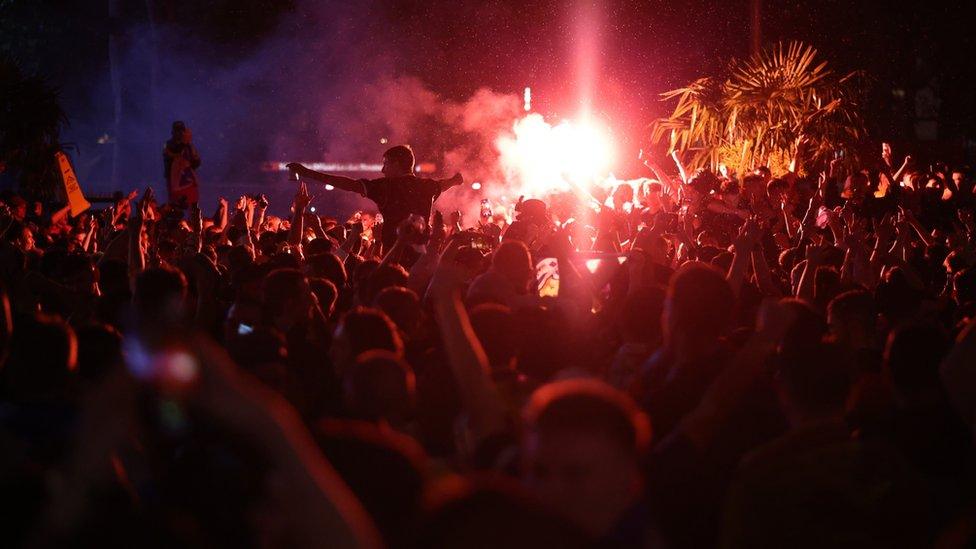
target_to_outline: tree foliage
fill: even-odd
[[[60,174],[53,154],[61,149],[60,132],[68,120],[60,104],[58,90],[40,76],[25,74],[13,59],[0,56],[0,159],[8,176],[15,178],[22,191],[36,198],[49,199],[55,196],[60,185]]]
[[[675,109],[669,117],[657,120],[651,125],[651,139],[656,143],[666,142],[670,152],[679,151],[690,169],[705,167],[716,169],[720,162],[739,172],[757,165],[768,165],[776,171],[782,171],[801,149],[804,160],[815,164],[825,162],[834,150],[846,147],[864,137],[864,127],[860,114],[858,72],[839,75],[830,70],[826,61],[820,60],[814,47],[798,42],[779,43],[745,60],[732,60],[725,76],[701,78],[684,87],[661,94],[664,101],[676,101]]]

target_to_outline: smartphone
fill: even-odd
[[[821,229],[826,227],[828,223],[828,217],[827,208],[821,205],[817,213],[816,222],[816,226]]]
[[[554,258],[545,258],[537,263],[536,268],[536,275],[538,295],[541,297],[557,297],[559,290],[559,278],[558,261]]]

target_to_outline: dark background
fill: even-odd
[[[573,116],[579,108],[581,51],[593,51],[592,108],[612,128],[620,151],[618,175],[636,175],[635,151],[645,142],[647,124],[666,110],[657,94],[723,68],[730,57],[749,54],[750,0],[702,1],[507,2],[411,1],[340,2],[235,0],[146,0],[76,1],[0,0],[0,47],[59,86],[72,124],[63,137],[78,146],[73,155],[83,186],[96,192],[157,182],[161,177],[160,148],[174,119],[186,120],[205,159],[200,177],[214,185],[274,185],[277,178],[257,169],[262,161],[272,159],[374,161],[383,150],[379,137],[411,141],[422,160],[438,161],[458,133],[443,129],[444,112],[463,106],[479,89],[488,88],[500,96],[518,95],[531,85],[534,109],[550,118]],[[936,143],[912,144],[960,161],[971,155],[976,128],[976,84],[972,1],[895,3],[832,0],[816,1],[762,0],[762,42],[798,39],[813,44],[837,71],[864,70],[870,75],[866,114],[872,138],[901,144],[914,141],[914,99],[917,89],[931,85],[942,102]],[[120,100],[117,120],[110,59],[110,36],[115,44],[115,66]]]

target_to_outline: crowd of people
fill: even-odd
[[[414,177],[412,151],[402,146],[387,151],[381,180],[356,180],[289,165],[299,180],[288,217],[271,216],[264,195],[220,201],[210,218],[195,203],[167,204],[150,191],[116,195],[115,204],[77,216],[6,192],[0,210],[0,494],[6,546],[651,547],[963,547],[976,540],[973,427],[976,416],[976,196],[971,172],[937,165],[928,170],[894,162],[887,146],[877,160],[837,160],[820,172],[773,174],[763,166],[744,173],[668,170],[648,160],[653,180],[519,201],[514,220],[486,211],[470,228],[460,216],[437,212],[436,197],[463,179],[430,180]],[[374,200],[381,216],[338,220],[314,214],[308,207],[321,183]]]

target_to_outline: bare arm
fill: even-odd
[[[733,243],[734,252],[732,263],[726,277],[735,295],[739,295],[749,267],[751,255],[757,244],[760,235],[758,225],[754,219],[750,219],[741,227],[739,232]]]
[[[288,241],[293,246],[300,246],[304,238],[304,217],[306,209],[312,198],[308,193],[306,185],[301,182],[293,204],[293,216]]]
[[[441,193],[455,186],[461,185],[464,181],[462,176],[460,173],[456,173],[455,175],[448,179],[441,180],[437,180]]]
[[[337,189],[343,190],[349,192],[354,192],[365,196],[365,190],[362,182],[348,177],[318,172],[310,169],[298,163],[292,163],[287,165],[288,169],[303,179],[308,179],[330,185]]]
[[[57,225],[66,222],[70,209],[70,205],[65,205],[64,207],[58,210],[52,214],[51,223],[53,225]]]
[[[677,151],[672,151],[671,156],[678,170],[681,181],[686,184],[688,183],[688,179],[687,174],[683,165],[678,155]]]
[[[824,257],[830,246],[818,247],[811,244],[807,247],[806,256],[806,262],[797,290],[797,297],[806,301],[811,304],[815,304],[815,277],[817,269],[823,264]]]
[[[429,294],[433,300],[435,317],[441,333],[447,356],[465,408],[470,415],[474,433],[478,440],[505,428],[505,414],[496,388],[490,377],[488,359],[474,332],[460,296],[460,278],[451,255],[445,253],[430,285]]]
[[[763,248],[761,244],[757,243],[752,252],[753,271],[755,275],[758,287],[764,296],[779,298],[782,297],[782,290],[773,281]]]
[[[225,198],[221,197],[218,202],[218,209],[214,219],[215,226],[216,225],[222,233],[226,228],[228,224],[228,215],[229,217],[228,203]]]
[[[266,209],[269,205],[269,201],[263,193],[256,201],[254,213],[251,225],[251,230],[256,234],[260,234],[264,222]]]
[[[203,379],[196,398],[201,406],[227,427],[248,436],[266,450],[275,471],[276,488],[283,492],[282,498],[289,524],[298,545],[309,546],[360,547],[380,547],[381,542],[372,520],[355,496],[320,451],[298,414],[284,399],[239,372],[224,350],[202,338],[195,338],[194,349],[199,357]]]
[[[129,219],[128,242],[128,271],[131,291],[135,292],[135,284],[136,278],[146,269],[146,260],[142,246],[143,223],[143,219],[141,215],[134,215]]]

